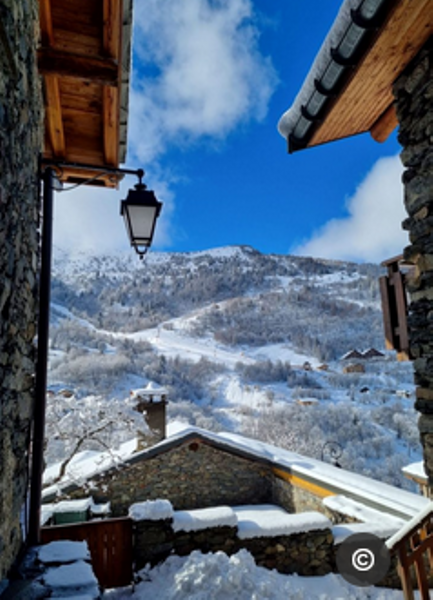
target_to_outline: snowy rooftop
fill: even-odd
[[[331,49],[337,46],[351,21],[351,10],[356,10],[364,0],[345,0],[342,5],[338,14],[313,63],[309,72],[306,77],[302,86],[292,105],[282,116],[278,124],[278,129],[281,135],[286,138],[294,131],[301,113],[301,107],[307,104],[310,98],[316,90],[315,81],[320,80],[328,67],[331,56]]]
[[[407,477],[427,483],[427,476],[424,467],[423,460],[418,462],[412,463],[402,468],[402,471]]]
[[[329,490],[329,495],[336,495],[340,494],[397,517],[406,520],[411,518],[424,508],[428,502],[426,498],[381,482],[287,450],[233,433],[215,433],[198,428],[187,426],[154,446],[137,453],[135,440],[122,445],[118,451],[93,454],[82,459],[77,455],[61,482],[43,490],[43,496],[48,502],[60,491],[66,491],[69,487],[74,488],[83,482],[114,467],[136,462],[158,455],[193,439],[200,439],[223,450],[239,456],[254,458],[282,471],[295,475]],[[47,484],[59,470],[59,465],[53,465],[46,470],[44,480]]]

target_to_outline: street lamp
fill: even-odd
[[[127,198],[121,202],[121,215],[124,216],[131,244],[142,259],[152,242],[156,220],[159,216],[162,205],[156,198],[153,191],[147,191],[142,179],[144,173],[143,169],[134,170],[115,168],[101,168],[89,165],[41,160],[39,177],[43,184],[43,203],[41,237],[41,253],[39,287],[39,310],[36,376],[35,381],[35,395],[31,449],[32,460],[30,480],[30,494],[28,540],[30,544],[36,545],[40,543],[40,521],[42,486],[45,420],[48,359],[52,242],[53,218],[53,190],[66,192],[81,185],[94,183],[100,177],[111,174],[115,176],[122,174],[135,175],[139,178],[139,183],[135,185],[135,190],[129,190]],[[89,170],[89,175],[99,171],[97,175],[66,188],[59,189],[55,171],[62,173],[63,168],[73,167],[83,171]]]
[[[152,242],[157,218],[158,218],[163,204],[156,199],[154,192],[146,189],[146,185],[142,183],[142,178],[144,174],[144,170],[140,169],[136,173],[139,179],[139,183],[135,185],[135,189],[130,189],[126,199],[121,201],[120,213],[124,218],[128,236],[131,244],[142,260]]]

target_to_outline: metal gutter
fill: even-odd
[[[317,57],[293,105],[281,118],[278,125],[279,133],[288,139],[288,152],[292,153],[306,147],[314,132],[324,119],[338,96],[342,91],[359,63],[372,43],[394,4],[395,0],[361,0],[356,8],[347,9],[351,4],[351,0],[346,0]],[[342,33],[336,36],[335,31],[341,29]],[[348,17],[344,17],[347,10]],[[319,65],[316,71],[315,65]]]

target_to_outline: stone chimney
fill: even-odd
[[[141,414],[142,414],[151,432],[151,444],[156,443],[166,438],[166,406],[168,402],[166,389],[158,386],[151,382],[144,388],[130,391],[130,397],[135,404],[134,409]],[[138,445],[137,450],[143,449],[149,445],[149,437],[138,431]]]

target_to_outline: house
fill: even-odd
[[[354,349],[352,349],[343,355],[340,360],[358,360],[363,358],[363,356],[358,350]]]
[[[293,104],[282,116],[279,123],[279,131],[287,141],[290,153],[347,137],[367,132],[377,141],[383,141],[399,125],[398,138],[402,146],[401,160],[406,170],[403,175],[405,202],[408,217],[403,223],[403,228],[409,232],[410,245],[403,250],[404,260],[413,266],[413,274],[407,288],[410,296],[408,323],[409,335],[409,354],[414,360],[416,391],[415,408],[420,412],[419,427],[431,497],[433,496],[433,347],[430,321],[433,308],[432,247],[433,222],[431,216],[433,193],[431,182],[433,177],[432,144],[433,103],[431,99],[433,75],[433,0],[427,0],[363,0],[355,1],[345,0],[334,24],[328,34]]]
[[[371,348],[362,352],[362,356],[364,359],[379,358],[383,358],[384,354],[376,349],[375,348]]]
[[[46,486],[43,492],[43,503],[52,503],[66,498],[70,500],[85,499],[91,495],[96,505],[110,503],[111,515],[115,517],[127,515],[131,504],[150,500],[165,499],[170,501],[175,510],[208,508],[222,505],[227,506],[266,504],[277,504],[290,513],[299,513],[311,510],[318,511],[336,520],[333,508],[337,495],[340,503],[339,513],[344,513],[343,504],[355,503],[375,509],[385,518],[407,521],[428,504],[428,499],[311,458],[233,433],[216,433],[193,427],[187,427],[178,431],[152,447],[136,452],[135,439],[123,444],[117,453],[113,451],[102,453],[86,461],[78,456],[60,482],[50,486],[50,478],[55,476],[56,464],[46,471]]]
[[[41,257],[49,263],[47,253],[41,253],[40,224],[48,225],[50,218],[41,219],[40,186],[40,158],[58,165],[56,170],[60,180],[78,184],[98,175],[94,183],[115,188],[121,176],[114,171],[102,176],[101,169],[117,169],[120,163],[125,161],[132,11],[132,1],[58,0],[29,0],[24,3],[3,2],[0,7],[0,65],[2,74],[0,88],[0,244],[0,385],[1,411],[0,448],[0,582],[6,577],[22,550],[28,524],[20,523],[29,485],[30,455],[36,475],[32,480],[35,503],[38,509],[38,483],[43,445],[43,420],[45,393],[43,377],[35,384],[36,360],[34,341],[43,320],[38,318],[48,301],[40,300],[41,279],[40,274]],[[34,427],[33,447],[30,451],[31,433],[35,417],[39,417],[39,427]],[[39,334],[38,353],[43,345]],[[39,516],[32,510],[33,522]],[[40,355],[39,364],[45,363]]]

